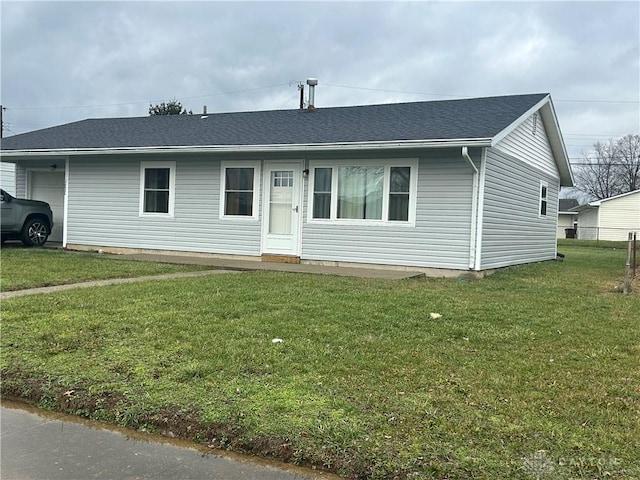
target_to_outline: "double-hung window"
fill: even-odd
[[[331,218],[331,212],[332,168],[315,168],[314,172],[313,209],[313,218],[322,219],[327,219]]]
[[[540,186],[539,210],[539,216],[547,216],[548,192],[548,183],[540,181]]]
[[[389,209],[388,218],[391,221],[408,221],[409,217],[411,188],[411,167],[390,167]]]
[[[175,193],[175,162],[141,162],[141,183],[140,216],[173,216],[174,201]]]
[[[399,162],[342,162],[333,165],[311,166],[313,191],[309,193],[312,204],[310,220],[330,220],[346,223],[383,223],[414,223],[415,214],[417,164],[415,160]]]
[[[223,163],[221,174],[222,178],[221,193],[221,207],[220,216],[223,218],[249,218],[258,219],[258,214],[259,191],[258,185],[260,174],[259,162],[251,162],[239,164],[230,163]]]

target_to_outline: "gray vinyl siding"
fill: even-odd
[[[152,158],[131,156],[115,158],[72,158],[69,170],[68,217],[68,243],[87,245],[245,255],[260,255],[260,223],[254,219],[220,220],[220,161],[207,156],[172,157],[166,156]],[[140,176],[141,160],[146,161],[175,161],[175,201],[174,216],[170,218],[141,217],[139,213],[140,203]]]
[[[486,168],[484,182],[484,201],[482,221],[481,269],[497,268],[509,265],[555,259],[556,251],[557,209],[558,203],[559,182],[558,178],[494,148],[488,148],[486,156]],[[540,181],[548,182],[547,213],[544,217],[539,214]]]
[[[554,176],[558,174],[557,167],[551,149],[542,117],[538,111],[528,118],[495,146],[495,149],[519,159],[529,165],[542,170],[548,174]]]
[[[306,260],[353,262],[373,264],[443,268],[468,270],[469,265],[472,183],[472,169],[463,159],[459,150],[447,150],[443,149],[415,155],[419,158],[418,166],[416,218],[415,226],[399,225],[345,225],[307,222],[306,215],[303,229],[302,258]],[[479,164],[479,154],[473,159]],[[399,155],[389,155],[391,159]],[[309,196],[305,194],[305,202]]]
[[[9,193],[11,195],[16,195],[16,181],[15,166],[13,163],[1,162],[0,165],[0,182],[2,189]]]
[[[135,156],[71,158],[69,167],[68,218],[68,244],[247,255],[261,255],[261,228],[259,220],[223,220],[219,219],[220,197],[220,159],[205,155],[195,156],[165,156],[152,158]],[[377,225],[365,226],[307,223],[308,176],[303,183],[302,259],[459,269],[467,270],[469,266],[472,170],[462,158],[459,150],[442,150],[421,154],[413,152],[405,158],[420,158],[418,164],[416,226],[398,225]],[[175,161],[175,205],[173,218],[149,218],[139,216],[141,161]],[[379,154],[360,154],[353,157],[354,162],[366,163],[367,158],[380,158]],[[324,154],[307,158],[305,165],[314,160],[326,161],[332,154]],[[263,156],[262,160],[275,160],[273,156]],[[388,157],[401,158],[395,151]],[[479,164],[479,150],[473,159]],[[280,158],[286,160],[300,157]],[[261,215],[262,198],[259,206]]]
[[[22,198],[26,197],[26,168],[20,164],[16,164],[15,179],[16,196]]]

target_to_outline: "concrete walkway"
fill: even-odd
[[[118,255],[104,254],[108,257],[117,260],[129,260],[173,264],[196,265],[211,267],[211,270],[156,275],[128,278],[117,278],[20,290],[0,292],[0,300],[29,295],[51,293],[74,289],[120,284],[135,283],[156,280],[168,280],[176,278],[188,278],[219,274],[237,273],[249,271],[276,271],[281,272],[344,276],[378,279],[397,280],[426,276],[423,272],[412,270],[398,270],[337,266],[329,266],[265,262],[250,260],[241,260],[192,255],[146,254],[126,254]]]
[[[49,293],[81,288],[131,283],[136,283],[154,280],[167,280],[177,278],[185,278],[200,277],[215,274],[239,273],[238,271],[224,270],[209,270],[205,271],[185,272],[169,274],[164,274],[130,278],[118,278],[59,285],[20,290],[0,292],[0,300],[29,295]]]
[[[341,266],[332,266],[267,262],[263,262],[256,260],[242,260],[192,255],[150,254],[133,254],[113,255],[112,258],[119,258],[125,260],[151,261],[160,263],[189,264],[208,266],[213,268],[243,271],[274,271],[296,273],[318,274],[396,280],[426,276],[423,272],[409,269],[404,270]]]
[[[48,412],[12,402],[2,402],[0,429],[2,452],[0,459],[1,479],[40,480],[87,480],[91,479],[112,480],[190,480],[299,480],[338,479],[339,477],[293,466],[237,455],[231,455],[192,443],[115,427],[58,413]]]

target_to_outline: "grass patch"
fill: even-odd
[[[617,241],[595,240],[567,239],[558,239],[557,241],[558,247],[592,247],[614,249],[623,249],[626,251],[628,245],[628,241]]]
[[[85,252],[75,252],[55,249],[39,248],[23,248],[7,245],[0,248],[0,290],[8,291],[114,278],[125,278],[197,270],[205,267],[190,265],[175,265],[147,262],[120,260],[116,261],[108,256]]]
[[[3,394],[31,399],[41,405],[138,428],[171,433],[212,445],[326,468],[350,478],[636,478],[640,476],[640,387],[640,296],[614,293],[622,280],[624,251],[565,247],[566,260],[506,269],[483,280],[427,279],[388,281],[265,272],[114,286],[11,299],[2,303],[2,358]]]

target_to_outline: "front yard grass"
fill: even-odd
[[[196,440],[215,447],[233,449],[328,469],[350,478],[445,478],[449,479],[640,478],[640,294],[617,294],[622,280],[625,251],[563,246],[564,262],[548,262],[503,270],[483,280],[425,279],[390,281],[264,272],[113,286],[12,299],[2,302],[2,395],[22,397],[44,407]]]
[[[149,262],[130,261],[124,260],[115,261],[107,255],[85,252],[74,252],[44,248],[24,248],[6,243],[0,250],[0,291],[6,291],[33,288],[115,278],[125,278],[196,270],[204,268],[192,265],[173,265]]]

